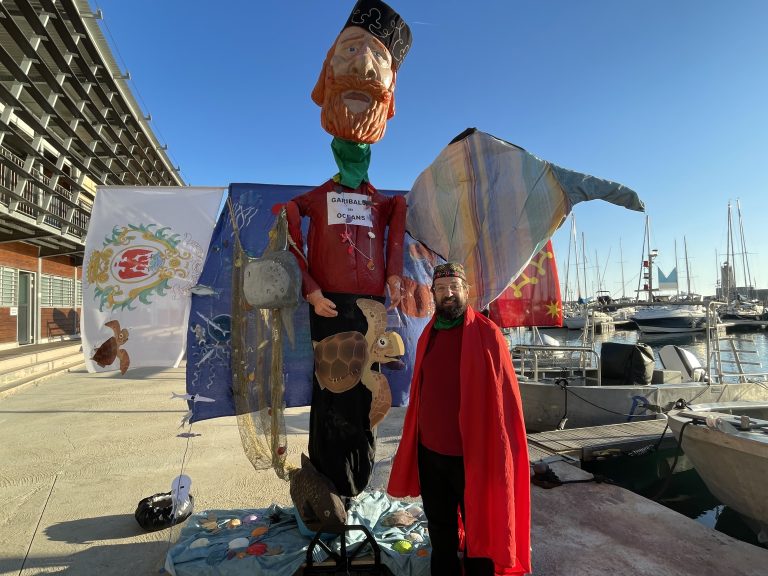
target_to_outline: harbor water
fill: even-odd
[[[598,352],[603,342],[635,343],[640,342],[649,345],[654,351],[658,363],[658,352],[665,345],[676,345],[689,351],[697,357],[703,366],[706,366],[706,332],[675,333],[661,334],[644,334],[637,330],[627,330],[615,329],[594,335],[595,346]],[[759,362],[764,369],[768,369],[768,331],[738,332],[727,332],[728,336],[737,334],[741,337],[747,337],[752,339],[757,353],[745,360],[752,362]],[[578,344],[582,331],[556,328],[541,328],[540,333],[555,338],[560,344]]]
[[[583,468],[612,482],[653,500],[702,524],[753,545],[760,546],[754,533],[742,520],[738,513],[723,505],[711,494],[684,454],[674,446],[657,450],[648,450],[597,459],[583,464]],[[658,352],[665,345],[675,345],[692,352],[706,367],[707,346],[705,332],[675,334],[643,334],[636,330],[610,330],[604,333],[594,335],[597,351],[604,342],[645,343],[653,349],[659,368]],[[765,371],[768,367],[768,332],[764,331],[729,333],[751,338],[756,352],[743,360],[759,363]],[[576,330],[558,329],[541,329],[541,333],[554,338],[561,344],[578,344],[581,332]],[[750,364],[750,371],[760,371],[760,367]]]

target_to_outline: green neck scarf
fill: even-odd
[[[437,315],[433,328],[437,330],[445,330],[450,329],[463,324],[464,318],[464,314],[453,320],[447,320]]]
[[[362,182],[368,182],[368,169],[370,162],[370,145],[366,144],[353,142],[334,137],[331,146],[335,161],[340,171],[333,179],[337,182],[347,187],[355,189],[359,187]]]

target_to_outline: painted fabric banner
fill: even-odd
[[[190,289],[196,285],[203,266],[217,214],[226,189],[206,187],[121,187],[98,187],[86,240],[83,281],[82,337],[86,368],[91,372],[120,370],[123,374],[130,368],[144,366],[177,367],[184,354],[190,305]]]
[[[483,310],[504,291],[511,279],[516,278],[534,255],[543,247],[577,202],[600,199],[632,210],[643,211],[643,204],[635,192],[620,184],[563,168],[536,157],[517,146],[475,129],[469,129],[454,139],[418,177],[407,197],[408,206],[406,230],[431,250],[448,260],[463,263],[471,289],[469,296],[470,304],[477,310]]]
[[[510,283],[498,299],[494,300],[489,307],[490,317],[499,327],[544,326],[563,326],[562,305],[557,268],[550,239],[543,249],[534,256],[521,274]]]

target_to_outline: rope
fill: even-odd
[[[675,469],[682,451],[682,441],[685,428],[689,425],[695,423],[695,420],[686,421],[681,428],[678,440],[678,449],[669,472],[661,488],[651,499],[655,501],[658,501],[668,488]]]

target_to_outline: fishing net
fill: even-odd
[[[300,271],[293,255],[287,251],[288,233],[285,209],[280,212],[269,234],[269,243],[260,257],[248,255],[242,248],[231,202],[228,201],[235,234],[232,287],[232,384],[236,417],[244,452],[255,469],[273,468],[279,478],[287,480],[287,438],[284,414],[283,340],[287,334],[292,341],[292,314],[298,304],[301,281]]]

